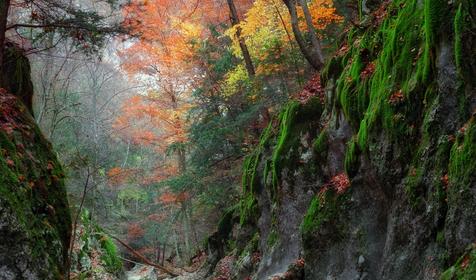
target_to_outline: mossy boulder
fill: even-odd
[[[5,89],[0,89],[0,221],[0,279],[63,279],[66,273],[68,249],[70,241],[71,229],[71,220],[64,182],[64,173],[49,143],[43,136],[26,106],[16,97],[8,93]]]

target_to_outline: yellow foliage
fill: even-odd
[[[233,52],[237,57],[242,57],[238,41],[236,35],[237,28],[241,28],[241,35],[245,40],[251,55],[257,66],[257,72],[263,74],[275,73],[284,70],[283,64],[280,60],[283,56],[287,49],[292,48],[291,44],[294,39],[290,22],[291,22],[290,16],[286,7],[281,0],[256,0],[246,14],[243,21],[237,26],[232,27],[225,32],[226,35],[233,39]],[[341,22],[343,18],[336,14],[336,10],[333,6],[333,0],[311,0],[308,6],[313,20],[314,27],[319,30],[325,29],[331,23]],[[302,31],[307,31],[307,27],[304,18],[302,8],[298,6],[298,14]]]
[[[225,97],[229,97],[240,91],[240,90],[243,86],[248,80],[248,76],[247,72],[245,68],[242,64],[239,64],[236,68],[228,73],[227,74],[224,81],[223,88],[223,92]]]

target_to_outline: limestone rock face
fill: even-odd
[[[8,93],[6,89],[0,89],[0,279],[10,280],[19,279],[63,279],[66,271],[68,249],[71,231],[71,220],[65,187],[63,182],[64,176],[62,169],[49,143],[43,136],[31,115],[29,110],[18,97]],[[25,76],[21,80],[29,82],[29,65],[24,64],[28,60],[24,57],[18,61],[22,64],[16,67],[26,69]],[[28,87],[20,87],[16,85],[15,90],[27,90]]]

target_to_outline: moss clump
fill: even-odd
[[[257,216],[259,212],[258,204],[257,199],[254,194],[250,193],[246,193],[240,202],[240,224],[243,225],[246,223],[253,221]]]
[[[242,179],[242,184],[243,196],[239,204],[240,212],[240,223],[243,224],[253,219],[258,210],[257,205],[256,194],[259,190],[258,178],[257,174],[258,166],[260,160],[265,146],[267,143],[271,133],[272,125],[270,124],[265,130],[261,136],[260,142],[258,146],[250,155],[246,156],[243,164]]]
[[[454,265],[449,268],[441,275],[440,280],[469,279],[476,279],[476,249],[475,245],[472,245],[465,254],[458,259]]]
[[[256,195],[261,191],[263,186],[267,187],[273,202],[278,199],[279,178],[283,168],[292,166],[299,155],[298,147],[301,134],[309,125],[307,122],[312,119],[317,119],[322,111],[322,105],[318,98],[313,98],[303,105],[296,101],[290,101],[284,108],[279,115],[276,122],[272,120],[267,128],[263,131],[258,145],[245,159],[243,165],[242,183],[243,195],[240,204],[241,213],[240,223],[242,224],[253,220],[258,211]],[[271,180],[268,180],[268,174],[271,174]]]
[[[389,20],[384,23],[381,30],[386,36],[382,51],[377,60],[375,72],[370,83],[368,91],[370,93],[369,104],[359,128],[359,143],[362,149],[367,146],[368,131],[381,124],[386,131],[394,135],[402,132],[401,126],[405,123],[405,118],[394,118],[403,108],[403,99],[390,103],[392,96],[399,92],[403,95],[407,95],[412,91],[415,86],[416,81],[413,81],[417,69],[413,66],[418,57],[418,48],[421,44],[420,30],[416,24],[421,22],[422,13],[416,3],[406,3],[404,7],[395,20]]]
[[[353,33],[354,43],[350,50],[343,58],[345,67],[337,82],[337,91],[339,104],[352,126],[358,129],[358,143],[363,152],[368,148],[369,135],[371,131],[383,128],[392,140],[404,141],[411,130],[410,126],[418,119],[422,105],[422,93],[426,87],[434,68],[434,43],[438,35],[440,23],[435,11],[440,11],[446,7],[445,1],[426,1],[422,6],[419,0],[405,1],[392,1],[388,9],[398,11],[389,15],[380,26],[373,28],[362,34],[358,32]]]
[[[473,117],[468,123],[464,125],[451,150],[449,168],[449,176],[450,184],[459,192],[464,191],[468,191],[470,186],[476,181],[476,122]]]
[[[122,263],[116,246],[112,240],[96,222],[92,219],[88,209],[83,209],[80,216],[81,219],[76,231],[77,237],[72,256],[73,264],[71,268],[75,273],[87,275],[90,278],[98,278],[103,272],[107,272],[111,274],[118,275],[122,272]],[[98,255],[102,263],[92,264],[93,260],[94,260]]]
[[[460,4],[457,10],[454,20],[454,27],[455,39],[454,43],[455,61],[459,74],[461,75],[463,56],[463,46],[462,39],[463,41],[462,34],[464,29],[463,14],[462,4],[460,2]]]
[[[444,16],[448,14],[444,11],[448,8],[447,5],[448,1],[442,0],[424,0],[424,23],[425,45],[423,58],[424,64],[422,70],[423,70],[422,75],[423,80],[426,81],[429,79],[432,70],[431,68],[433,63],[435,59],[433,51],[436,41],[438,35],[440,31],[441,23],[445,20]]]
[[[350,177],[354,177],[357,172],[359,168],[359,162],[360,150],[357,141],[357,139],[358,138],[354,137],[348,142],[346,151],[344,164],[346,173]]]
[[[472,74],[474,71],[474,66],[476,61],[476,57],[474,55],[474,47],[476,43],[474,33],[475,28],[476,30],[476,23],[474,20],[474,1],[468,0],[460,0],[456,2],[458,8],[457,9],[453,20],[454,38],[454,55],[458,73],[460,77],[473,85],[475,84]]]
[[[269,234],[267,238],[267,244],[269,248],[273,247],[274,246],[278,243],[279,239],[279,236],[276,230],[274,228]]]
[[[355,127],[357,127],[368,105],[368,92],[366,92],[368,85],[368,78],[362,79],[361,77],[361,73],[367,65],[364,61],[361,47],[366,38],[370,38],[370,35],[364,35],[361,39],[361,46],[352,48],[352,50],[351,58],[345,59],[348,63],[345,68],[344,68],[340,77],[337,81],[337,90],[339,103],[342,108],[347,120]]]
[[[323,70],[321,75],[321,79],[322,83],[324,83],[328,81],[330,77],[331,77],[337,73],[340,73],[342,70],[342,60],[341,62],[342,57],[332,57],[326,65]]]
[[[405,184],[405,191],[407,196],[413,207],[417,207],[420,203],[422,198],[423,185],[423,178],[424,172],[423,174],[424,169],[420,166],[416,167],[412,166],[409,170],[408,176],[406,177]]]
[[[272,184],[275,194],[279,187],[279,180],[281,175],[281,171],[286,167],[290,169],[296,168],[296,163],[299,157],[300,137],[304,131],[309,131],[313,123],[310,121],[314,119],[318,120],[322,112],[322,104],[318,98],[313,98],[305,104],[301,104],[296,101],[290,101],[279,116],[279,130],[275,139],[275,145],[271,160]]]
[[[105,267],[107,271],[114,274],[119,273],[122,269],[122,261],[119,259],[116,245],[112,242],[111,238],[106,235],[102,235],[101,239],[100,237],[101,243],[101,247],[103,250],[103,254],[100,259],[104,262]]]
[[[326,223],[330,222],[336,224],[337,222],[336,220],[338,216],[347,197],[346,195],[339,195],[332,189],[323,189],[317,196],[313,198],[301,225],[300,229],[303,236],[305,240],[306,240],[319,230],[320,226]],[[333,234],[338,234],[338,232],[334,232]]]
[[[327,157],[328,143],[328,132],[326,128],[324,128],[319,134],[319,136],[314,140],[313,147],[314,151],[319,159],[323,160]]]
[[[273,127],[271,122],[261,135],[259,144],[251,154],[245,157],[243,165],[242,178],[242,183],[243,197],[241,200],[239,205],[240,209],[240,223],[243,224],[251,220],[258,210],[257,205],[257,201],[255,196],[259,189],[258,175],[257,174],[258,168],[263,152],[269,143],[272,133]],[[264,176],[266,178],[268,170],[266,169]]]
[[[281,113],[279,117],[279,133],[276,139],[276,145],[273,152],[272,159],[272,185],[276,191],[278,187],[279,174],[283,166],[283,161],[284,157],[283,152],[287,150],[286,148],[289,147],[289,141],[291,134],[292,126],[296,117],[297,111],[298,113],[299,103],[296,101],[291,101]],[[292,135],[295,137],[297,135]]]

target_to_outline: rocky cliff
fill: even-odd
[[[243,173],[243,199],[238,206],[230,209],[220,223],[219,230],[209,244],[211,248],[224,247],[229,253],[216,267],[212,265],[212,278],[229,279],[373,279],[476,279],[476,108],[476,4],[470,0],[445,1],[439,0],[396,0],[392,1],[372,1],[373,11],[361,14],[361,24],[348,31],[346,40],[314,82],[314,99],[290,102],[275,120],[263,132],[260,143],[253,153],[246,158]],[[212,264],[224,254],[219,250],[215,250]]]
[[[32,92],[28,60],[19,53],[19,59],[13,60],[12,53],[19,50],[8,49],[7,66],[4,79],[9,80],[8,89],[0,89],[0,224],[0,279],[63,279],[66,273],[68,248],[70,239],[71,223],[69,208],[65,188],[63,183],[64,175],[60,165],[48,142],[43,136],[31,115],[28,107],[21,100],[31,101]],[[20,83],[13,84],[13,80]],[[12,91],[15,95],[8,93]]]

